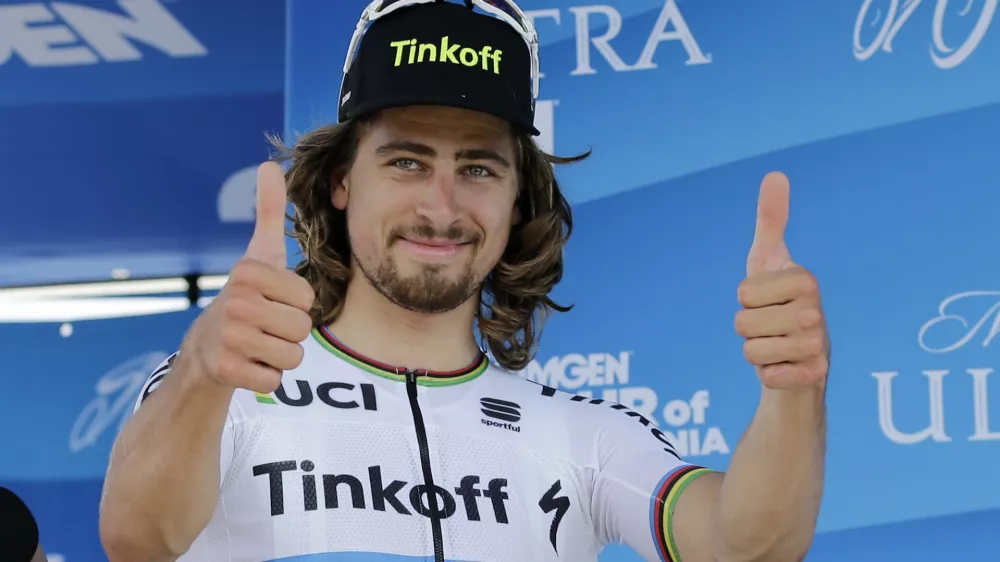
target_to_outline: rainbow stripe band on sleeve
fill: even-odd
[[[688,485],[700,476],[717,471],[691,465],[685,465],[676,468],[663,477],[657,486],[651,502],[650,515],[651,531],[655,541],[661,562],[681,562],[672,531],[672,517],[677,501],[681,494]]]

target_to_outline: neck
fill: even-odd
[[[454,310],[443,313],[429,314],[406,310],[391,302],[369,284],[366,278],[360,272],[350,281],[341,314],[327,328],[345,345],[360,354],[380,362],[409,369],[424,369],[432,371],[455,371],[469,366],[480,353],[472,329],[479,298],[473,298]]]

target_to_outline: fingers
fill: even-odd
[[[287,305],[306,312],[311,310],[315,297],[315,293],[307,281],[293,272],[282,268],[277,268],[256,260],[246,258],[239,261],[231,271],[228,284],[232,286],[237,290],[241,287],[245,287],[261,294],[268,300]]]
[[[272,301],[266,301],[258,310],[257,318],[252,320],[257,327],[265,333],[289,342],[301,342],[308,337],[313,327],[311,316],[300,309]]]
[[[261,364],[247,363],[242,367],[239,382],[236,386],[256,392],[268,394],[275,391],[281,385],[282,375],[281,371],[267,365]]]
[[[735,320],[735,328],[738,334],[745,338],[752,338],[782,336],[802,331],[806,331],[819,327],[823,320],[823,315],[818,307],[812,307],[800,302],[794,302],[751,309],[744,309],[737,312]]]
[[[765,337],[758,337],[749,339],[744,342],[743,350],[747,361],[754,365],[763,366],[779,363],[794,363],[811,359],[823,353],[825,343],[822,334],[818,332],[811,335],[799,334],[794,337],[785,336]]]
[[[798,298],[818,295],[818,282],[812,274],[802,267],[796,266],[789,269],[784,269],[776,271],[767,271],[745,278],[738,287],[738,300],[745,308],[756,308],[789,302]]]
[[[251,294],[242,299],[232,299],[227,302],[227,318],[257,328],[262,332],[289,342],[298,343],[307,338],[312,328],[312,319],[308,313],[300,309],[288,305],[258,297],[255,303]]]
[[[221,341],[223,349],[225,355],[239,357],[244,367],[258,363],[278,371],[291,370],[297,368],[301,362],[304,351],[300,343],[285,340],[262,332],[246,324],[231,323],[225,327],[225,331],[221,335]],[[234,374],[242,379],[242,375],[235,373]]]
[[[288,202],[284,175],[280,166],[274,162],[266,162],[257,169],[257,203],[255,227],[254,232],[245,255],[273,266],[283,268],[287,267],[287,253],[285,243],[285,229],[286,211]]]

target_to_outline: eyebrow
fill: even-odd
[[[427,145],[411,141],[391,141],[376,148],[376,155],[383,156],[396,152],[407,152],[423,156],[432,157],[437,156],[437,151]],[[480,149],[463,149],[455,152],[455,160],[487,160],[492,161],[506,168],[511,168],[511,163],[496,150],[479,148]]]

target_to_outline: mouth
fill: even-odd
[[[399,244],[409,251],[419,256],[433,258],[444,258],[454,256],[466,248],[471,243],[451,240],[435,239],[421,239],[401,237],[397,240]]]

